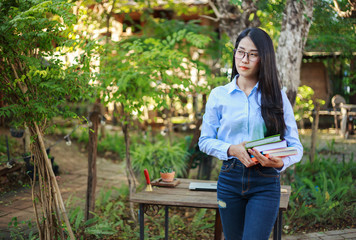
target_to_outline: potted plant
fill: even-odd
[[[19,128],[15,127],[11,127],[10,130],[11,136],[17,138],[22,138],[24,134],[24,129]]]
[[[172,168],[169,168],[165,167],[161,169],[160,172],[161,177],[162,181],[167,182],[172,182],[174,180],[175,172]]]

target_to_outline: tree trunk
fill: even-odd
[[[197,179],[208,180],[210,180],[212,168],[213,157],[211,156],[207,156],[204,160],[200,162],[198,173]]]
[[[103,122],[102,124],[99,124],[100,132],[100,140],[106,138],[106,134],[105,123],[107,122]],[[101,122],[103,119],[106,111],[105,107],[102,103],[98,103],[100,104],[100,115],[102,116],[99,116],[99,123],[101,123]],[[99,100],[100,102],[100,99]]]
[[[25,123],[24,141],[24,153],[27,154],[31,151],[30,144],[31,139],[30,138],[30,133],[29,129],[26,125]]]
[[[350,71],[351,73],[355,73],[356,71],[356,56],[354,56],[351,58],[350,65]],[[356,104],[356,93],[354,90],[352,94],[350,97],[349,102],[351,104]],[[351,78],[350,83],[355,84],[356,82],[356,74],[354,74],[350,76]],[[355,90],[356,89],[352,88],[350,89]]]
[[[284,15],[277,52],[277,65],[279,72],[279,77],[282,87],[286,89],[287,95],[292,105],[294,105],[297,92],[300,82],[300,71],[303,54],[303,49],[305,45],[311,23],[313,12],[313,0],[298,1],[292,0],[287,0]]]
[[[237,37],[239,33],[243,30],[248,27],[257,27],[260,25],[260,21],[256,13],[258,9],[257,8],[253,0],[246,0],[242,1],[241,11],[236,4],[232,4],[230,0],[210,0],[209,3],[211,7],[212,7],[219,22],[219,30],[226,33],[229,37],[233,45],[234,45]],[[251,21],[250,18],[253,13],[254,17]]]
[[[99,126],[100,118],[100,104],[95,102],[92,113],[90,115],[89,119],[92,124],[89,130],[88,158],[88,172],[87,191],[86,195],[85,216],[85,220],[91,219],[94,215],[91,213],[95,211],[95,195],[97,179],[96,168],[97,149],[98,135]]]
[[[173,131],[172,116],[173,102],[172,98],[170,102],[170,107],[169,109],[165,109],[166,117],[166,128],[168,136],[169,144],[172,145],[173,141],[173,135],[174,129]]]
[[[122,104],[122,108],[121,108],[124,120],[122,123],[122,130],[124,135],[126,151],[126,172],[129,188],[129,194],[131,198],[132,193],[136,193],[136,180],[132,166],[130,155],[130,144],[129,123],[129,119],[125,114],[124,107]],[[130,202],[130,211],[131,217],[135,222],[136,220],[136,216],[134,211],[134,207],[132,202]]]
[[[4,95],[1,91],[0,93],[0,108],[4,107],[5,106],[3,98],[4,98]],[[6,127],[5,126],[5,116],[0,116],[0,126]]]
[[[202,117],[204,116],[197,116],[195,125],[196,125],[193,136],[188,149],[188,152],[191,153],[188,163],[186,167],[184,176],[185,178],[189,177],[189,173],[194,161],[196,154],[195,150],[196,146],[198,143],[201,132],[200,127],[202,123]],[[205,93],[203,96],[202,109],[205,109],[205,107],[207,100]]]

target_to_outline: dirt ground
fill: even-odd
[[[50,154],[55,157],[55,161],[59,166],[60,175],[57,179],[63,200],[66,202],[84,207],[86,197],[88,165],[87,154],[83,146],[73,141],[71,146],[67,146],[65,141],[60,141],[50,149]],[[16,217],[18,223],[26,221],[34,221],[34,212],[32,202],[30,183],[28,176],[27,182],[19,181],[20,173],[9,180],[0,178],[1,181],[6,181],[1,183],[0,202],[0,239],[9,239],[11,229],[7,225]],[[97,157],[97,184],[96,191],[98,196],[101,190],[108,189],[112,187],[120,187],[127,182],[126,178],[124,162],[114,162],[110,159]],[[46,147],[51,146],[63,137],[57,136],[46,136]],[[22,140],[18,139],[20,147],[11,150],[11,157],[17,156],[22,154]],[[5,129],[0,129],[0,134],[11,136]],[[10,188],[1,188],[5,185],[9,185]],[[19,150],[16,154],[15,150]],[[19,162],[23,162],[21,159]],[[25,176],[22,171],[22,175]]]

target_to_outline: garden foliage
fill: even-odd
[[[304,85],[299,87],[298,88],[298,92],[296,98],[296,102],[294,108],[295,117],[296,121],[301,123],[303,129],[304,127],[304,119],[308,119],[311,122],[313,122],[313,116],[312,114],[315,109],[315,104],[317,103],[323,105],[325,104],[325,101],[320,99],[315,99],[314,95],[314,91],[311,87]]]
[[[153,36],[133,37],[119,42],[106,45],[105,50],[108,54],[102,54],[102,62],[100,78],[104,91],[104,101],[117,103],[121,105],[121,110],[126,114],[139,118],[142,116],[143,107],[151,105],[154,109],[166,108],[170,107],[168,101],[182,93],[190,92],[192,85],[190,71],[192,67],[197,67],[197,61],[192,61],[189,50],[194,47],[197,50],[203,48],[210,42],[210,38],[194,31],[184,25],[176,24],[180,27],[174,32],[167,27],[174,25],[161,23],[158,27],[160,32]],[[120,118],[124,118],[125,121],[124,115],[120,114]],[[117,72],[112,70],[117,68]]]
[[[316,159],[312,162],[308,161],[295,165],[295,181],[286,184],[291,184],[293,190],[291,196],[288,209],[285,214],[286,224],[286,231],[291,232],[307,230],[311,228],[325,228],[329,227],[334,229],[339,227],[344,227],[345,223],[350,223],[356,216],[356,204],[354,200],[356,197],[356,187],[355,183],[356,169],[356,163],[353,158],[342,161],[335,159],[321,157],[317,155]],[[287,174],[292,174],[292,170],[288,170]]]
[[[89,70],[95,48],[93,44],[88,42],[74,31],[74,25],[76,21],[76,16],[70,13],[72,5],[66,1],[59,0],[47,1],[5,1],[0,2],[0,67],[1,71],[0,90],[4,95],[4,100],[8,105],[0,109],[0,116],[12,117],[13,124],[22,125],[33,121],[43,123],[58,115],[73,116],[64,105],[68,101],[78,101],[89,96],[89,81],[93,79]],[[73,60],[66,62],[64,56],[70,53],[75,53]]]
[[[0,4],[0,93],[5,106],[0,109],[0,115],[12,120],[10,125],[28,127],[31,135],[31,152],[34,156],[34,170],[38,175],[38,181],[41,188],[35,190],[36,178],[32,181],[33,192],[32,196],[35,210],[36,221],[39,233],[41,239],[53,239],[64,235],[61,226],[63,219],[66,224],[70,238],[74,239],[69,223],[52,167],[47,155],[42,135],[48,124],[53,117],[60,115],[65,117],[74,116],[64,104],[68,101],[78,101],[90,96],[89,85],[92,75],[90,69],[95,50],[95,44],[88,39],[82,37],[74,28],[77,18],[72,12],[73,4],[63,0],[42,1],[38,0],[21,1],[3,0]],[[65,56],[70,53],[74,55],[72,62],[65,62]]]
[[[167,144],[166,140],[162,139],[152,143],[150,141],[146,141],[142,143],[137,144],[132,152],[132,158],[133,168],[137,175],[141,176],[145,168],[147,169],[150,175],[151,179],[159,178],[160,174],[159,173],[161,169],[166,167],[171,168],[175,171],[178,177],[183,175],[187,162],[188,153],[185,140],[181,141],[176,141],[172,144]]]
[[[326,228],[332,229],[345,228],[345,224],[350,223],[356,216],[356,208],[354,200],[356,198],[355,181],[352,176],[356,176],[356,163],[352,158],[341,162],[334,159],[326,158],[318,158],[312,163],[308,161],[297,165],[295,169],[295,181],[291,183],[285,182],[285,184],[292,184],[292,192],[288,209],[284,214],[284,232],[289,234],[297,232],[314,230],[317,229],[323,230]],[[97,207],[99,210],[91,227],[86,224],[81,216],[80,209],[72,209],[70,215],[73,226],[77,226],[76,231],[81,231],[87,234],[101,238],[110,236],[115,238],[115,236],[126,237],[138,237],[139,230],[137,225],[136,228],[129,219],[127,192],[126,188],[103,191],[97,201]],[[170,218],[169,222],[170,236],[175,239],[208,239],[212,237],[214,231],[215,211],[208,209],[196,209],[170,208]],[[164,236],[164,208],[159,209],[151,209],[146,217],[147,224],[145,230],[145,236],[151,239],[159,238]],[[286,174],[292,174],[293,170],[290,169]]]

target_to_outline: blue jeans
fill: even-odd
[[[279,211],[280,193],[280,180],[279,173],[273,168],[262,167],[260,164],[247,168],[237,159],[232,159],[223,162],[218,181],[217,194],[219,208],[224,234],[226,240],[268,240]]]

